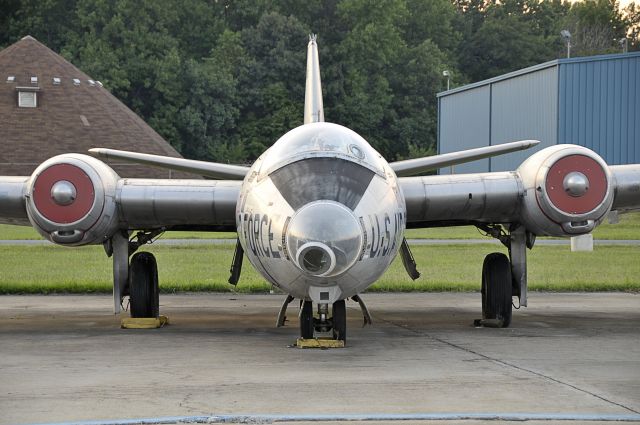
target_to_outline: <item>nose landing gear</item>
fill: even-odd
[[[346,300],[342,299],[334,302],[331,307],[331,312],[329,308],[329,303],[318,303],[317,315],[314,317],[313,302],[309,300],[301,300],[299,315],[300,336],[302,340],[312,340],[317,336],[319,341],[325,341],[329,340],[334,341],[346,342]],[[287,306],[294,300],[293,296],[288,295],[281,308],[278,317],[276,325],[278,327],[284,326],[286,321],[286,312]],[[360,295],[355,295],[350,298],[359,304],[362,311],[364,320],[363,325],[372,324],[371,316]],[[308,346],[318,347],[318,345],[310,345]]]
[[[329,317],[329,305],[325,303],[318,304],[318,315],[314,318],[312,301],[303,301],[300,310],[300,334],[302,339],[313,339],[316,333],[326,333],[330,332],[334,340],[346,342],[346,305],[345,300],[339,300],[333,303],[331,311],[333,316]]]

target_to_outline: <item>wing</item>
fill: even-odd
[[[640,209],[640,164],[609,166],[594,151],[575,145],[556,145],[542,150],[529,157],[516,171],[438,176],[400,177],[399,184],[404,195],[407,213],[407,228],[431,227],[472,224],[498,239],[508,248],[509,258],[504,260],[508,263],[513,281],[506,284],[519,299],[521,306],[527,306],[527,268],[526,251],[534,246],[536,235],[561,236],[575,236],[591,232],[611,210],[626,211]],[[420,275],[405,240],[401,253],[406,270],[413,279]],[[490,254],[485,260],[486,264],[493,264],[500,255]],[[492,285],[500,284],[494,276]]]
[[[5,176],[0,178],[0,224],[30,225],[27,215],[25,201],[25,194],[27,183],[30,177],[19,177]]]
[[[515,171],[471,174],[447,175],[398,178],[405,197],[408,228],[471,224],[510,224],[523,225],[530,233],[538,235],[568,236],[590,232],[610,210],[631,210],[640,209],[640,164],[609,166],[596,154],[589,149],[573,145],[558,145],[543,150],[533,155]]]
[[[54,243],[66,246],[78,246],[103,243],[107,254],[113,261],[114,312],[119,313],[129,280],[129,258],[139,247],[164,230],[189,229],[216,231],[235,231],[235,210],[242,183],[241,179],[249,170],[244,167],[210,163],[99,149],[95,154],[217,177],[229,177],[233,180],[205,180],[135,179],[121,178],[107,164],[91,156],[76,154],[59,155],[44,162],[28,177],[0,177],[0,223],[31,225],[45,238]],[[233,269],[236,282],[241,268],[242,249],[237,245]],[[153,276],[149,268],[155,261],[148,260],[145,271]],[[133,230],[138,231],[130,241],[130,235]]]
[[[390,165],[398,177],[412,176],[445,167],[473,161],[499,155],[526,149],[535,146],[541,142],[534,140],[522,140],[503,144],[472,149],[420,158],[401,161],[390,163]]]
[[[242,182],[238,180],[138,179],[120,178],[108,165],[93,157],[76,154],[65,154],[47,160],[29,177],[0,177],[0,223],[32,225],[46,238],[61,245],[80,245],[104,243],[119,231],[169,229],[201,229],[217,231],[235,231],[235,209]],[[179,169],[199,172],[202,168],[201,164],[194,165],[186,160]],[[243,166],[224,173],[233,173],[238,178]]]
[[[201,161],[132,152],[102,148],[93,148],[88,151],[92,155],[106,159],[118,159],[141,164],[153,166],[196,174],[217,179],[243,180],[250,168],[242,166]]]

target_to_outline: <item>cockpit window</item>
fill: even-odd
[[[354,210],[365,192],[374,175],[373,171],[353,162],[336,158],[324,157],[316,157],[298,161],[287,165],[270,174],[271,179],[277,188],[293,209],[297,210],[308,203],[319,200],[330,200],[338,202]]]
[[[265,178],[276,170],[288,164],[312,157],[332,157],[348,160],[370,169],[385,179],[385,167],[386,161],[363,138],[353,131],[345,127],[332,123],[320,122],[318,123],[304,124],[290,131],[284,135],[264,154],[257,170],[259,174],[258,180]]]

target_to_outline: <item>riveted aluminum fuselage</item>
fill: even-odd
[[[406,220],[405,202],[396,177],[386,161],[361,137],[351,130],[335,124],[321,122],[304,125],[292,130],[281,138],[257,160],[244,180],[236,210],[236,221],[239,238],[250,262],[270,283],[297,298],[323,303],[330,303],[362,292],[382,275],[395,257],[402,242]]]

